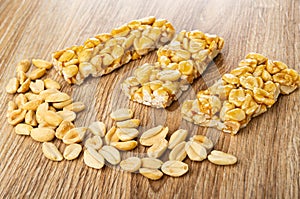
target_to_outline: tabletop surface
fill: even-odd
[[[183,120],[180,114],[181,103],[186,99],[193,99],[197,91],[211,85],[223,74],[234,68],[241,59],[249,52],[262,53],[271,59],[283,61],[290,67],[300,72],[300,0],[180,0],[176,1],[170,0],[120,0],[100,1],[94,0],[84,1],[64,0],[38,1],[0,0],[0,117],[0,194],[0,198],[300,198],[300,133],[299,114],[300,106],[299,89],[287,96],[281,96],[274,106],[264,114],[252,120],[247,127],[241,130],[238,135],[234,136],[210,129],[196,126]],[[34,141],[29,137],[16,135],[6,120],[7,103],[14,98],[4,90],[9,78],[14,77],[16,64],[23,59],[39,58],[51,61],[51,52],[74,45],[80,45],[88,38],[99,33],[109,32],[114,28],[132,20],[147,16],[154,16],[168,19],[178,32],[182,30],[197,30],[222,36],[226,42],[224,48],[204,73],[179,100],[166,109],[155,109],[131,102],[120,91],[120,83],[131,74],[135,67],[147,62],[154,62],[156,58],[155,52],[149,54],[139,60],[133,61],[110,74],[99,78],[89,78],[82,86],[69,86],[53,69],[46,75],[59,81],[63,86],[62,90],[72,95],[75,100],[83,101],[87,106],[86,110],[78,114],[76,126],[86,126],[97,119],[103,121],[110,127],[113,123],[109,116],[111,111],[123,107],[131,107],[135,112],[135,117],[141,119],[141,131],[159,124],[168,126],[172,132],[179,128],[187,128],[191,134],[201,134],[210,137],[215,143],[215,149],[234,154],[239,159],[235,166],[215,166],[208,161],[198,162],[185,161],[189,166],[189,172],[181,178],[164,177],[157,181],[151,181],[138,174],[132,174],[107,166],[100,170],[91,169],[84,164],[82,155],[73,161],[52,162],[43,156],[40,143]],[[145,147],[138,147],[133,153],[142,154],[146,152]],[[65,147],[61,142],[55,141],[61,150]]]

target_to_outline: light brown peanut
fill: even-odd
[[[17,124],[15,128],[14,129],[16,134],[21,135],[30,135],[30,133],[33,128],[31,125],[20,123],[22,124]]]
[[[163,175],[163,173],[157,169],[144,168],[140,168],[139,171],[139,173],[148,178],[149,179],[153,180],[157,180],[160,179]]]
[[[188,172],[188,166],[187,164],[180,161],[172,160],[171,160],[164,163],[163,164],[161,168],[161,169],[163,173],[173,177],[179,177],[183,175]]]
[[[7,115],[6,115],[8,118],[10,113],[18,108],[16,103],[14,101],[10,101],[8,102]]]
[[[90,149],[89,150],[85,150],[84,153],[84,163],[89,167],[96,169],[101,169],[104,165],[105,162],[103,156],[97,152]],[[91,154],[92,152],[93,154],[93,155]]]
[[[117,137],[122,141],[128,141],[133,139],[137,137],[139,133],[139,131],[137,129],[133,128],[117,128],[116,133]]]
[[[82,141],[85,135],[87,128],[83,127],[76,127],[78,128],[74,128],[70,129],[65,135],[64,134],[63,141],[65,144],[69,144],[78,143]]]
[[[108,145],[104,146],[100,149],[99,153],[103,156],[106,161],[113,165],[117,165],[121,161],[120,152],[115,148],[111,146],[106,146]]]
[[[55,113],[58,114],[63,120],[72,122],[73,121],[76,119],[76,113],[72,111],[66,110],[62,110],[64,111],[59,111]]]
[[[71,99],[69,95],[65,93],[60,92],[56,92],[56,93],[51,94],[47,96],[46,95],[45,101],[48,102],[63,102],[68,100]]]
[[[37,126],[36,115],[35,116],[35,111],[31,110],[27,111],[27,112],[25,116],[25,123],[30,125],[33,126]]]
[[[36,119],[38,123],[40,123],[44,122],[43,116],[46,111],[48,111],[49,107],[49,104],[45,102],[41,104],[37,107],[36,112]]]
[[[47,89],[45,90],[40,92],[39,95],[44,101],[49,95],[56,93],[58,93],[60,92],[56,89]]]
[[[51,111],[47,111],[45,112],[44,112],[43,116],[43,120],[50,125],[55,126],[59,126],[59,125],[63,120],[63,119],[60,115],[55,112]]]
[[[15,94],[17,91],[19,87],[20,83],[18,79],[16,78],[11,78],[8,82],[7,86],[5,88],[7,93],[11,94]]]
[[[171,149],[173,149],[175,146],[183,141],[185,141],[186,138],[188,134],[187,130],[182,129],[178,129],[178,130],[174,132],[171,136],[169,140],[169,144],[168,148]]]
[[[205,159],[206,159],[207,155],[206,149],[200,144],[194,141],[188,141],[185,146],[185,150],[189,158],[194,161],[201,161]]]
[[[230,154],[222,152],[222,151],[213,150],[209,156],[208,154],[208,160],[213,163],[219,165],[232,165],[236,163],[237,162],[237,158],[234,156]]]
[[[142,145],[147,146],[151,146],[156,142],[161,139],[164,139],[168,133],[168,127],[163,128],[160,124],[159,126],[152,128],[144,132],[141,136],[139,140]]]
[[[111,142],[118,142],[119,140],[119,139],[116,133],[117,128],[114,126],[109,130],[108,131],[104,138],[105,139],[105,143],[109,145]]]
[[[71,104],[73,101],[73,99],[70,99],[65,101],[52,103],[52,106],[57,109],[63,109],[67,106]]]
[[[35,141],[42,142],[48,142],[52,140],[53,140],[53,139],[55,135],[55,131],[52,129],[43,127],[41,128],[33,128],[30,133],[30,135]]]
[[[44,142],[42,145],[42,149],[43,153],[45,156],[47,158],[53,161],[61,161],[63,160],[63,156],[62,155],[58,149],[53,143],[49,142]]]
[[[86,148],[94,148],[96,150],[102,149],[100,148],[104,145],[103,144],[101,137],[98,135],[94,135],[96,136],[91,137],[86,140],[84,145],[85,145]]]
[[[37,94],[35,94],[31,92],[28,92],[24,94],[25,96],[28,100],[29,101],[37,100],[38,99],[43,101],[43,99]]]
[[[22,122],[23,120],[24,122],[25,116],[27,111],[22,109],[16,109],[18,110],[14,110],[9,113],[8,118],[8,123],[11,125],[16,125]]]
[[[45,69],[51,69],[53,65],[51,64],[53,63],[40,59],[32,59],[32,64],[38,68]]]
[[[208,137],[201,135],[195,135],[189,139],[192,141],[194,141],[199,143],[208,150],[211,150],[213,147],[213,143]]]
[[[137,128],[140,124],[140,120],[138,119],[129,119],[131,120],[127,120],[119,122],[116,123],[117,127],[122,128]]]
[[[38,107],[42,102],[42,100],[40,99],[36,99],[31,101],[24,103],[26,104],[23,104],[21,108],[25,110],[31,110],[36,111]]]
[[[130,119],[133,117],[133,111],[131,109],[121,108],[123,109],[119,109],[111,113],[110,117],[114,120],[117,121],[121,121],[125,120]]]
[[[43,122],[38,124],[38,128],[49,128],[54,130],[58,127],[54,126],[47,124],[49,123]]]
[[[46,78],[45,80],[44,78],[44,85],[46,89],[55,89],[59,90],[61,89],[61,85],[56,81],[50,78]]]
[[[35,82],[31,82],[29,88],[30,86],[30,89],[33,93],[38,94],[42,91],[44,90],[44,82],[41,80],[37,79]]]
[[[16,77],[19,81],[20,85],[22,85],[28,78],[25,72],[21,71],[17,71],[17,73]]]
[[[85,108],[85,106],[83,102],[74,102],[64,107],[65,110],[69,110],[78,113],[76,112],[80,112],[84,110]]]
[[[111,142],[110,145],[118,149],[118,150],[127,151],[133,150],[138,145],[137,141],[133,140],[129,140],[131,141],[117,142]]]
[[[30,87],[31,79],[29,78],[27,78],[20,86],[17,91],[19,93],[24,93],[28,91]]]
[[[155,169],[160,169],[163,163],[160,159],[154,158],[148,157],[150,158],[146,157],[148,158],[143,158],[141,159],[142,163],[142,167],[144,168]]]
[[[31,64],[29,60],[27,59],[23,59],[25,60],[21,60],[17,65],[16,70],[17,72],[21,71],[25,73],[29,70]]]
[[[178,144],[170,151],[169,156],[169,160],[173,160],[182,161],[185,159],[187,154],[186,155],[185,147],[186,143],[187,142],[183,141],[182,142]]]
[[[165,139],[162,139],[158,140],[154,143],[153,144],[147,151],[147,153],[149,157],[158,158],[165,152],[168,146],[168,141]]]
[[[82,150],[82,146],[79,144],[70,144],[72,145],[68,145],[65,149],[63,155],[63,157],[67,160],[73,160],[77,158],[80,154]]]
[[[29,77],[31,80],[36,80],[44,76],[46,72],[46,69],[42,68],[38,68],[30,72]]]
[[[15,99],[15,104],[16,104],[18,108],[22,108],[23,105],[27,102],[28,102],[28,100],[24,94],[19,94]]]
[[[141,159],[137,157],[130,157],[126,159],[121,161],[120,164],[120,166],[123,170],[131,172],[135,172],[139,170],[141,167],[141,163],[142,165]]]
[[[100,137],[104,137],[106,133],[106,126],[103,122],[99,121],[97,121],[92,123],[91,123],[88,128],[89,128],[90,131],[95,135],[99,135]]]

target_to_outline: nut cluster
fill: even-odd
[[[201,75],[206,68],[208,64],[220,51],[223,47],[224,43],[223,39],[215,35],[205,34],[199,31],[193,31],[189,32],[185,31],[181,31],[171,42],[170,44],[160,47],[157,53],[158,57],[158,62],[151,64],[145,64],[135,69],[133,76],[126,79],[121,86],[123,91],[131,100],[150,106],[158,108],[164,108],[170,105],[172,102],[180,97],[183,91],[187,90],[192,81]]]
[[[204,161],[207,157],[210,162],[219,165],[231,165],[236,163],[238,159],[234,156],[220,151],[212,151],[210,155],[207,154],[213,149],[213,142],[205,136],[201,135],[195,135],[186,141],[188,134],[187,130],[180,129],[172,133],[168,142],[167,137],[169,131],[168,127],[164,127],[160,125],[147,130],[140,135],[136,128],[140,125],[140,119],[132,119],[134,112],[130,109],[121,108],[111,113],[111,118],[117,123],[107,131],[106,126],[103,122],[98,121],[91,123],[88,129],[93,134],[85,141],[84,160],[85,164],[90,167],[96,169],[102,169],[106,162],[112,165],[119,165],[122,170],[130,172],[137,172],[146,177],[152,180],[158,180],[165,174],[174,177],[178,177],[183,175],[188,172],[188,165],[182,161],[188,156],[193,161]],[[147,150],[147,157],[131,157],[121,160],[121,156],[120,151],[130,151],[136,148],[138,143],[149,148]],[[162,156],[168,152],[168,159],[164,162],[161,160]]]
[[[6,91],[11,94],[16,94],[15,98],[8,103],[7,118],[9,124],[15,126],[15,133],[21,135],[30,135],[33,140],[44,143],[42,149],[46,157],[52,160],[60,161],[64,158],[68,160],[72,160],[78,156],[81,150],[76,142],[79,142],[83,139],[86,129],[82,127],[76,129],[73,122],[76,118],[76,113],[77,113],[85,109],[85,105],[81,102],[73,102],[73,99],[66,93],[60,91],[61,85],[55,80],[48,78],[41,79],[46,73],[46,69],[50,69],[53,65],[49,62],[38,59],[33,59],[32,63],[36,68],[27,74],[31,66],[30,60],[22,60],[17,66],[16,73],[16,77],[12,78],[6,87]],[[55,137],[62,140],[66,144],[71,144],[66,147],[63,157],[55,145],[51,142]]]
[[[140,119],[132,119],[133,115],[133,111],[130,109],[124,109],[119,109],[111,113],[110,117],[117,123],[113,125],[108,131],[106,126],[102,121],[98,121],[91,123],[88,129],[93,135],[87,139],[84,144],[86,149],[84,152],[84,161],[87,166],[97,169],[101,169],[104,165],[105,161],[112,165],[116,165],[120,163],[121,159],[120,151],[129,151],[134,149],[139,144],[135,139],[139,134],[138,128],[140,124]]]
[[[208,89],[198,92],[196,100],[188,100],[184,102],[181,110],[183,118],[200,126],[213,127],[227,133],[235,134],[249,123],[251,119],[267,111],[277,100],[279,94],[289,94],[300,86],[300,76],[295,70],[291,69],[285,64],[279,61],[273,61],[258,53],[250,53],[239,63],[238,67],[234,69],[229,73],[223,75],[221,79]]]
[[[137,59],[151,51],[164,45],[169,42],[173,38],[175,31],[171,23],[164,19],[157,19],[154,17],[149,17],[130,22],[112,30],[111,33],[105,33],[97,35],[95,37],[87,39],[82,46],[75,46],[52,53],[52,58],[55,68],[64,78],[69,84],[80,84],[90,75],[95,77],[104,75],[109,73],[127,63],[131,60]]]

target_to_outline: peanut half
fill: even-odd
[[[209,156],[208,154],[208,160],[213,163],[217,165],[232,165],[236,163],[237,162],[237,158],[233,155],[216,150],[213,150]]]
[[[133,111],[131,109],[121,108],[123,109],[119,109],[111,113],[110,117],[114,120],[117,121],[123,121],[129,119],[131,119],[133,116]]]
[[[65,149],[63,155],[63,157],[67,160],[73,160],[77,158],[80,154],[82,150],[82,146],[79,144],[70,144],[72,145],[68,145]]]
[[[135,172],[139,170],[141,168],[142,162],[140,158],[136,157],[130,157],[126,159],[121,161],[120,164],[120,166],[123,170],[131,172]]]
[[[148,178],[149,179],[153,180],[157,180],[161,178],[163,175],[163,174],[160,170],[156,169],[144,168],[140,168],[139,171],[139,173]]]
[[[104,165],[105,162],[103,156],[96,151],[92,149],[89,149],[84,151],[84,163],[88,166],[92,168],[99,169],[101,169]]]
[[[99,121],[97,121],[92,123],[91,123],[88,128],[94,135],[99,135],[100,137],[104,137],[106,133],[106,126],[103,122]]]
[[[142,162],[142,166],[140,166],[144,168],[155,169],[160,169],[163,163],[160,159],[154,158],[142,158],[141,160]]]
[[[62,155],[58,149],[53,143],[49,142],[44,142],[42,145],[42,149],[43,153],[45,156],[47,158],[53,161],[61,161],[63,160],[63,156]]]
[[[120,153],[117,149],[111,146],[104,146],[100,149],[99,153],[103,156],[106,161],[113,165],[117,165],[121,160]]]
[[[164,163],[161,168],[162,172],[170,176],[174,177],[178,177],[183,175],[188,172],[188,166],[187,164],[180,161],[171,160]]]
[[[185,150],[189,158],[194,161],[201,161],[205,159],[206,159],[207,155],[206,149],[200,144],[194,141],[188,141],[185,146]]]

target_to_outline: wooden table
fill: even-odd
[[[193,99],[197,90],[205,88],[213,83],[223,74],[236,66],[238,62],[249,52],[254,51],[264,54],[271,59],[281,60],[300,72],[300,2],[296,0],[196,0],[164,1],[160,0],[82,1],[67,0],[37,1],[0,0],[0,78],[1,89],[0,99],[1,103],[0,172],[0,198],[158,198],[300,198],[300,155],[299,114],[300,106],[299,89],[288,96],[281,96],[278,102],[266,113],[252,120],[248,126],[240,131],[238,135],[232,136],[210,129],[198,127],[182,120],[179,109],[184,99]],[[146,62],[153,62],[156,58],[155,51],[140,60],[134,61],[109,75],[99,78],[90,78],[81,86],[69,86],[52,70],[48,75],[63,83],[63,90],[69,93],[77,100],[84,101],[88,106],[86,110],[78,115],[77,125],[86,125],[98,119],[103,121],[109,126],[113,125],[108,113],[117,108],[130,107],[135,110],[135,117],[142,119],[141,131],[159,124],[169,126],[171,133],[179,128],[188,128],[191,134],[202,134],[214,139],[216,149],[231,153],[238,157],[238,164],[226,167],[213,165],[207,161],[197,162],[185,161],[190,167],[189,173],[180,178],[164,177],[158,181],[150,181],[138,174],[132,174],[107,166],[101,170],[94,170],[84,165],[82,156],[75,161],[52,162],[44,157],[41,150],[41,144],[34,141],[29,137],[16,135],[11,127],[6,121],[6,109],[8,101],[14,97],[5,93],[4,88],[9,78],[14,77],[16,63],[25,58],[40,58],[50,60],[50,52],[76,44],[82,44],[87,38],[99,33],[106,32],[131,20],[151,15],[167,19],[172,22],[177,31],[198,29],[205,32],[218,34],[225,39],[225,46],[222,52],[214,61],[202,77],[176,102],[166,110],[149,108],[129,101],[120,91],[120,84],[124,78],[130,75],[134,67]],[[144,147],[140,147],[134,151],[142,155],[146,151]],[[61,142],[55,141],[61,150],[65,147]]]

